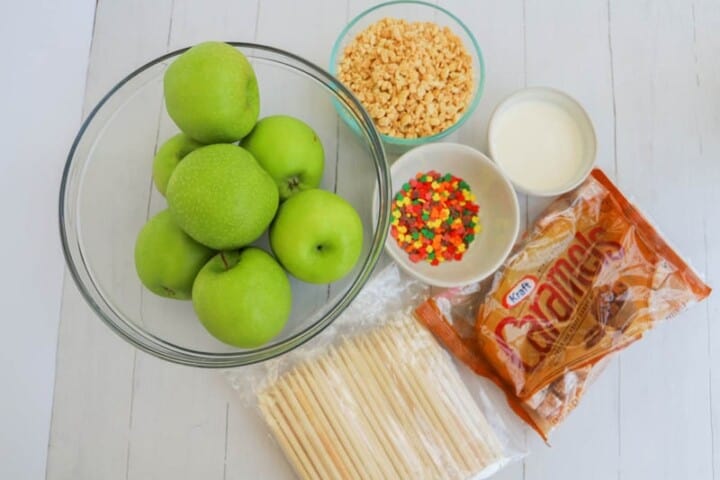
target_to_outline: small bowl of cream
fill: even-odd
[[[511,95],[498,105],[491,117],[488,130],[489,155],[520,192],[537,196],[555,196],[571,190],[580,184],[590,172],[595,161],[597,144],[594,128],[588,115],[580,104],[567,94],[550,88],[534,87],[521,90]]]

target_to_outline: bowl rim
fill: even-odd
[[[554,197],[569,192],[581,184],[590,174],[597,160],[597,135],[591,117],[581,103],[569,94],[556,88],[544,86],[532,86],[520,88],[514,91],[501,100],[492,111],[489,118],[487,132],[487,140],[490,157],[507,178],[511,181],[516,190],[528,195],[539,197]],[[552,96],[562,97],[577,107],[581,117],[587,122],[590,130],[590,138],[592,142],[592,153],[586,160],[580,172],[578,179],[565,187],[552,190],[543,190],[529,188],[518,183],[507,171],[504,165],[496,157],[493,146],[492,137],[495,131],[499,116],[510,103],[522,97],[533,93],[546,99]]]
[[[161,55],[136,68],[120,80],[101,98],[84,119],[70,147],[63,170],[59,191],[58,214],[60,238],[64,259],[73,280],[84,299],[98,317],[116,334],[140,350],[162,359],[178,364],[207,368],[231,368],[266,361],[288,352],[308,342],[332,324],[357,296],[369,279],[382,253],[390,223],[389,214],[373,219],[372,243],[360,271],[346,291],[319,320],[309,325],[281,342],[254,349],[234,352],[205,352],[180,346],[165,340],[118,315],[97,285],[87,288],[82,278],[77,261],[81,262],[89,278],[92,278],[81,249],[77,247],[79,258],[73,256],[69,231],[73,225],[67,224],[66,211],[71,212],[66,198],[74,164],[73,159],[86,131],[102,107],[126,84],[143,72],[192,48],[188,46]],[[292,68],[298,68],[282,61],[282,56],[301,65],[303,73],[326,86],[335,96],[334,101],[341,101],[361,117],[368,139],[371,156],[375,165],[376,180],[374,205],[379,201],[379,210],[389,212],[392,192],[389,166],[382,142],[372,120],[353,93],[328,72],[314,63],[288,51],[267,45],[248,42],[224,41],[233,47],[251,51],[261,51],[281,58],[265,59]],[[108,315],[99,304],[98,300],[105,303],[112,315]],[[90,289],[94,290],[96,297],[91,293]]]
[[[383,142],[398,147],[410,148],[439,140],[457,131],[475,111],[484,92],[486,77],[486,68],[482,51],[477,40],[472,32],[461,19],[443,7],[421,0],[393,0],[378,4],[363,11],[354,17],[342,30],[334,42],[331,52],[329,70],[332,75],[337,75],[338,60],[342,52],[340,51],[342,42],[348,35],[350,30],[366,16],[378,10],[389,6],[403,4],[424,6],[442,13],[455,21],[470,39],[472,45],[471,49],[479,63],[479,73],[473,98],[461,117],[450,127],[436,134],[412,139],[388,136],[379,132],[378,133]],[[341,117],[347,121],[345,113],[340,113]]]
[[[422,150],[431,150],[435,149],[444,150],[449,148],[456,151],[463,150],[472,155],[479,163],[483,163],[495,171],[511,194],[512,204],[512,209],[514,213],[514,224],[511,239],[505,247],[501,256],[493,263],[492,267],[478,274],[473,275],[469,280],[455,281],[442,281],[421,273],[401,259],[400,254],[391,248],[391,243],[394,241],[389,234],[386,236],[385,247],[386,252],[401,269],[412,276],[430,285],[443,288],[453,288],[482,281],[489,277],[501,267],[508,257],[517,241],[520,230],[520,208],[516,191],[512,183],[496,163],[481,151],[468,145],[452,142],[436,142],[430,144],[422,145],[412,149],[400,156],[391,166],[391,174],[405,164],[413,161],[412,157]]]

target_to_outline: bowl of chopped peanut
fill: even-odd
[[[426,2],[400,0],[380,4],[359,14],[343,29],[333,47],[330,60],[330,71],[357,97],[369,114],[381,136],[387,151],[391,153],[401,153],[414,147],[446,137],[461,127],[477,106],[482,95],[485,78],[485,68],[481,50],[474,36],[461,20],[443,8]],[[353,120],[345,111],[339,114],[354,130]]]

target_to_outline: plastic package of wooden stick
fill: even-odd
[[[256,404],[272,435],[299,477],[305,479],[476,479],[487,478],[509,463],[523,456],[523,425],[501,400],[485,393],[486,385],[462,365],[457,365],[426,328],[412,316],[412,306],[429,294],[427,287],[407,277],[391,265],[377,275],[333,326],[313,341],[282,357],[245,369],[227,372],[231,383],[242,397]]]

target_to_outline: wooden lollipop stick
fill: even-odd
[[[470,442],[476,449],[478,454],[488,463],[494,459],[493,447],[497,442],[497,437],[487,424],[483,414],[470,397],[466,387],[453,367],[449,358],[429,333],[411,317],[408,322],[402,325],[403,328],[411,329],[423,338],[427,338],[427,355],[421,355],[421,360],[428,369],[434,369],[438,372],[437,379],[445,386],[444,391],[449,394],[452,402],[458,410],[464,420],[462,423],[470,430],[470,438],[475,438],[476,442]]]
[[[301,478],[305,479],[311,477],[291,444],[289,439],[285,434],[284,430],[279,426],[279,421],[270,410],[261,400],[259,406],[265,418],[268,425],[273,432],[286,457]]]
[[[422,336],[419,331],[404,323],[393,324],[392,328],[404,333],[397,335],[397,339],[406,349],[415,350],[414,356],[417,360],[416,368],[410,369],[410,374],[419,379],[419,384],[425,387],[425,394],[436,399],[433,404],[438,414],[443,416],[445,426],[458,450],[462,452],[468,472],[472,472],[488,455],[483,437],[476,435],[471,426],[474,414],[481,413],[477,409],[473,412],[464,412],[456,395],[456,389],[461,388],[465,389],[464,385],[449,385],[439,365],[430,363],[427,357],[432,354],[428,351],[435,342],[434,339]]]
[[[328,423],[322,410],[316,402],[312,400],[307,389],[295,370],[286,375],[285,380],[293,391],[305,415],[309,420],[317,435],[332,466],[331,470],[337,473],[339,479],[358,478],[351,474],[344,459],[349,458],[341,451],[342,447],[341,442]]]
[[[387,443],[375,409],[366,407],[374,404],[372,394],[373,386],[364,384],[354,377],[358,374],[347,367],[340,353],[340,348],[331,352],[330,358],[326,359],[326,372],[333,371],[348,385],[353,395],[363,407],[359,408],[360,414],[357,418],[365,428],[368,448],[372,450],[372,455],[377,461],[377,466],[381,473],[381,478],[391,478],[398,475],[394,469],[392,461],[393,453],[393,447],[391,443]]]
[[[447,354],[428,331],[412,318],[408,316],[408,321],[401,324],[404,328],[416,331],[419,335],[428,339],[428,355],[421,355],[421,360],[431,368],[440,369],[436,379],[445,385],[445,390],[455,399],[454,403],[460,407],[465,423],[472,431],[472,437],[477,439],[483,444],[482,455],[487,465],[502,456],[502,448],[497,437],[477,405],[470,396],[470,394]]]
[[[344,409],[339,409],[331,397],[326,395],[326,387],[321,378],[314,373],[315,362],[310,362],[297,368],[297,372],[306,384],[306,394],[312,395],[310,400],[316,402],[324,417],[325,421],[334,432],[347,459],[347,467],[350,471],[352,478],[364,480],[365,477],[361,474],[365,468],[358,456],[358,451],[356,445],[348,435],[347,425],[345,420],[348,413],[348,406]]]
[[[442,390],[427,382],[427,377],[420,374],[419,370],[415,364],[410,368],[403,368],[403,374],[419,400],[432,419],[438,431],[449,448],[458,470],[466,474],[470,471],[473,455],[469,452],[464,440],[461,441],[459,433],[463,430],[458,430],[459,425],[455,417],[452,408],[444,408],[439,399],[443,394]],[[409,352],[418,347],[412,343],[417,342],[417,338],[409,339],[395,328],[388,327],[377,330],[373,335],[386,351],[391,348],[393,344],[397,347],[405,347]],[[448,429],[452,427],[454,431]]]
[[[297,431],[302,431],[305,435],[305,441],[308,442],[308,452],[313,464],[322,478],[336,478],[340,475],[334,470],[332,464],[324,454],[322,444],[308,419],[304,416],[301,408],[293,392],[282,379],[277,384],[278,391],[281,395],[278,398],[284,399],[286,409],[284,412],[292,425],[296,425]],[[279,402],[280,407],[284,405]]]
[[[322,468],[322,465],[318,462],[316,453],[309,439],[308,434],[303,427],[297,420],[287,399],[278,388],[272,392],[274,397],[274,404],[284,419],[289,430],[294,433],[300,446],[302,447],[315,473],[318,478],[323,478],[327,475]]]
[[[366,427],[357,418],[360,414],[357,403],[348,391],[348,387],[341,383],[331,381],[325,375],[317,361],[310,361],[298,370],[306,377],[317,400],[324,410],[329,421],[334,422],[337,433],[345,447],[355,471],[362,479],[378,479],[382,478],[381,474],[371,453],[367,446]],[[333,391],[330,391],[329,385],[332,385]],[[349,422],[355,420],[354,424]]]
[[[426,425],[424,446],[428,453],[440,462],[439,466],[446,472],[452,472],[459,476],[462,469],[458,464],[460,457],[459,453],[455,450],[451,440],[444,428],[442,423],[423,396],[419,392],[407,368],[397,365],[396,370],[397,383],[399,387],[416,407],[413,411],[415,422],[421,425]],[[386,363],[392,361],[392,350],[397,350],[397,338],[395,344],[388,349],[381,334],[388,327],[384,327],[366,336],[363,340],[369,345],[373,345],[374,349],[385,359]]]
[[[362,398],[366,407],[364,411],[371,427],[374,435],[378,440],[384,461],[380,463],[385,478],[402,478],[403,467],[397,464],[397,460],[404,458],[404,453],[399,447],[398,437],[388,433],[392,426],[392,421],[383,412],[386,408],[377,384],[372,377],[368,375],[364,364],[359,365],[350,359],[344,344],[334,352],[333,359],[353,389],[358,398]]]
[[[435,340],[433,343],[434,348],[431,350],[445,373],[442,377],[459,387],[453,389],[466,411],[479,411],[479,407],[471,397],[470,393],[463,382],[458,372],[449,359],[448,355]],[[504,455],[503,448],[493,430],[484,415],[480,411],[479,415],[472,415],[481,431],[483,436],[487,437],[486,441],[495,458],[500,458]],[[430,332],[413,319],[413,325],[421,331],[423,335],[433,338]]]
[[[355,435],[356,443],[365,454],[362,460],[368,476],[376,475],[376,478],[389,478],[393,473],[388,452],[382,443],[382,439],[376,435],[374,420],[369,414],[366,400],[362,397],[349,373],[344,373],[344,366],[334,350],[328,355],[318,359],[318,366],[327,379],[332,379],[332,383],[328,383],[328,388],[337,383],[344,384],[347,388],[348,393],[352,400],[341,404],[341,409],[346,405],[352,405],[354,416],[345,418]]]
[[[453,449],[453,455],[457,458],[461,457],[460,453],[462,448],[452,439],[458,435],[453,435],[453,432],[448,430],[448,423],[450,412],[440,409],[436,397],[443,392],[438,390],[432,379],[428,382],[427,376],[422,374],[417,367],[420,359],[411,366],[406,365],[401,372],[419,400],[432,417],[447,442]],[[390,355],[392,350],[399,347],[407,352],[413,353],[413,349],[417,349],[417,345],[414,345],[415,339],[408,339],[403,334],[392,327],[386,327],[376,331],[371,337]]]
[[[412,472],[411,478],[423,472],[425,468],[431,468],[431,462],[426,457],[420,448],[421,443],[417,436],[417,432],[409,427],[410,423],[400,415],[408,409],[404,406],[398,410],[399,400],[386,393],[387,381],[379,376],[371,359],[362,356],[350,341],[346,341],[342,347],[342,354],[348,356],[345,360],[348,364],[355,365],[361,364],[361,369],[364,378],[372,378],[374,403],[382,407],[375,410],[383,429],[383,434],[389,443],[397,452],[397,458],[402,460],[404,470],[408,470]]]
[[[278,409],[273,399],[266,395],[262,395],[259,402],[261,410],[265,415],[266,420],[268,424],[273,431],[280,444],[297,473],[304,479],[313,480],[320,479],[312,464],[303,448],[300,444],[294,432],[289,428],[287,420]]]
[[[384,403],[389,405],[393,415],[398,419],[406,433],[396,437],[401,439],[407,436],[411,443],[408,451],[413,451],[424,467],[433,470],[437,476],[441,476],[444,469],[442,459],[438,457],[438,451],[427,449],[429,432],[426,428],[421,431],[419,423],[411,416],[410,412],[419,412],[419,410],[401,389],[394,388],[396,383],[390,374],[383,368],[383,364],[379,358],[379,352],[371,352],[363,355],[354,342],[347,342],[342,346],[354,359],[355,364],[363,363],[369,367],[373,375],[377,380],[384,399]]]
[[[466,439],[476,437],[479,441],[483,436],[478,436],[472,426],[475,416],[482,413],[477,408],[466,412],[457,395],[458,390],[465,390],[464,384],[452,384],[445,376],[442,367],[447,366],[450,361],[449,357],[441,366],[441,360],[435,361],[427,359],[432,354],[430,350],[437,344],[433,338],[422,335],[418,326],[404,322],[392,326],[407,333],[399,336],[400,341],[405,343],[406,348],[415,349],[418,367],[411,370],[414,375],[425,378],[424,385],[433,385],[437,391],[435,394],[442,405],[441,411],[446,411],[450,413],[451,431],[457,432],[453,437],[463,445],[466,455],[468,450],[475,452],[471,455],[475,457],[483,452],[478,448],[478,442],[468,442]]]

